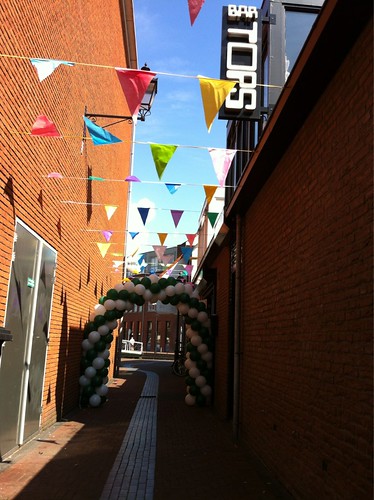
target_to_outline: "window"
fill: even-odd
[[[286,22],[285,35],[285,79],[287,79],[305,42],[317,16],[317,12],[308,12],[297,10],[286,10],[285,18]]]

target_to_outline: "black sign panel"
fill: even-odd
[[[233,88],[219,112],[219,119],[232,120],[259,120],[261,108],[261,89],[258,85],[261,81],[262,11],[255,7],[230,5],[223,8],[222,23],[221,60],[220,79],[238,81],[237,85]]]

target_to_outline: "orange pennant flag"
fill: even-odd
[[[217,186],[204,185],[204,189],[206,196],[207,204],[209,204],[212,199],[215,192],[217,188]]]
[[[111,244],[112,243],[101,243],[97,242],[98,247],[101,254],[103,258],[104,258]]]
[[[161,246],[162,245],[163,245],[168,234],[169,233],[158,233],[159,238]]]
[[[209,79],[209,78],[198,76],[200,83],[200,87],[204,109],[205,119],[208,130],[209,133],[215,117],[222,106],[226,98],[237,82],[226,80]]]

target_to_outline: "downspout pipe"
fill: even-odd
[[[233,379],[233,441],[237,444],[239,437],[239,420],[240,398],[240,362],[241,354],[240,329],[241,319],[240,315],[241,305],[241,262],[242,258],[241,253],[242,244],[241,239],[241,217],[238,213],[236,216],[236,258],[235,281],[234,327],[234,356]]]

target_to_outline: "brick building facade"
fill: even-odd
[[[372,11],[368,4],[358,6],[351,2],[327,0],[282,93],[232,198],[225,208],[225,221],[230,231],[223,244],[211,246],[200,265],[218,321],[216,334],[214,407],[221,416],[232,420],[234,437],[241,443],[251,448],[293,496],[305,499],[367,499],[372,497],[372,396],[373,384],[372,349],[373,318],[372,301],[373,228],[372,79]]]
[[[33,335],[32,287],[41,289],[47,278],[53,287],[50,320],[42,328],[45,354],[38,365],[39,373],[29,372],[29,391],[38,376],[42,399],[33,403],[41,415],[31,432],[54,423],[78,404],[81,349],[83,327],[99,297],[122,279],[113,269],[113,260],[123,259],[128,188],[126,183],[89,181],[90,176],[108,179],[124,179],[130,173],[132,125],[126,122],[113,125],[109,131],[123,142],[112,145],[94,146],[86,132],[87,140],[82,142],[84,112],[119,115],[129,115],[125,98],[114,67],[138,68],[132,2],[127,0],[120,2],[110,0],[103,5],[75,1],[53,2],[36,0],[31,3],[11,0],[4,3],[0,9],[2,58],[0,68],[2,103],[0,114],[0,184],[1,188],[0,295],[0,323],[10,329],[12,315],[22,316],[22,324],[12,332],[14,340],[3,347],[0,369],[1,398],[7,398],[4,380],[9,378],[6,368],[6,359],[14,355],[14,349],[21,349],[20,361],[27,355],[29,337]],[[41,241],[56,257],[57,269],[49,268],[47,277],[29,276],[28,284],[17,276],[17,248],[12,258],[17,223],[34,241]],[[29,58],[41,58],[76,62],[74,66],[60,65],[46,80],[40,81]],[[44,115],[56,125],[61,137],[37,137],[29,134],[38,115]],[[19,421],[1,440],[0,456],[28,439],[27,431],[19,438]],[[106,243],[101,230],[113,230],[109,249],[103,258],[96,243]],[[10,275],[13,270],[19,300],[16,305],[10,301]],[[14,362],[14,378],[19,378],[21,386],[26,370],[35,368],[35,362],[25,369]],[[63,179],[47,178],[50,172],[62,173]],[[2,430],[4,434],[4,421],[16,411],[11,409],[3,417]],[[18,392],[14,390],[12,404],[20,404]],[[110,219],[105,206],[117,207]],[[107,119],[97,119],[98,126],[109,124]],[[113,373],[113,354],[109,374]]]

